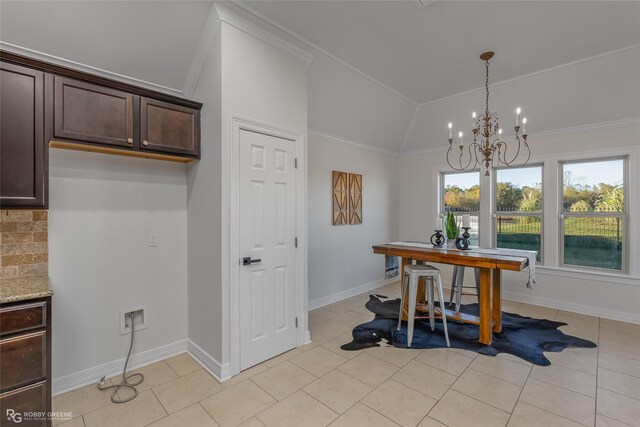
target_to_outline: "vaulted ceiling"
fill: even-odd
[[[506,80],[640,43],[640,2],[590,1],[438,1],[419,9],[414,1],[249,1],[243,3],[261,15],[360,70],[417,103],[423,103],[480,87],[484,84],[484,69],[478,55],[487,50],[496,51],[492,75],[493,82]]]
[[[436,1],[421,9],[413,1],[244,1],[226,5],[253,22],[313,55],[309,71],[309,129],[395,153],[440,146],[443,122],[465,120],[471,109],[482,108],[483,93],[475,90],[484,85],[484,66],[477,56],[487,50],[497,51],[491,67],[491,82],[512,82],[496,86],[496,106],[509,111],[518,101],[530,110],[532,129],[544,130],[640,116],[640,32],[640,1]],[[141,84],[179,93],[188,88],[198,56],[198,46],[206,33],[213,3],[206,1],[0,1],[0,40],[4,49],[14,46],[89,66]],[[588,58],[634,46],[629,53],[583,62]],[[556,67],[567,71],[535,74]],[[602,102],[590,102],[591,90]],[[470,91],[465,95],[434,101]],[[562,67],[577,60],[576,66]]]

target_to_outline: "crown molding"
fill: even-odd
[[[182,91],[185,96],[191,98],[212,47],[216,35],[220,27],[220,18],[215,7],[212,3],[208,18],[204,27],[186,76],[183,85]]]
[[[339,137],[317,130],[309,129],[308,132],[309,139],[314,138],[322,139],[339,144],[348,145],[349,147],[365,151],[380,153],[394,157],[398,157],[399,154],[396,152],[382,148],[373,147],[362,143],[356,142]]]
[[[258,12],[254,9],[240,1],[236,1],[231,4],[233,4],[267,24],[285,33],[300,42],[330,58],[370,81],[380,87],[392,93],[413,105],[419,105],[418,103],[410,98],[385,84],[346,62],[329,52],[276,22]]]
[[[166,93],[174,96],[185,97],[181,90],[138,79],[81,63],[30,49],[2,41],[0,41],[0,49],[5,51],[61,66],[70,68],[87,73],[96,75],[118,81],[152,90]]]
[[[226,23],[244,32],[286,52],[302,60],[308,67],[314,58],[312,54],[279,36],[255,22],[243,15],[247,14],[254,15],[252,12],[231,1],[226,2],[215,2],[214,6],[221,21]],[[253,16],[256,18],[261,19],[259,16]]]
[[[582,63],[587,62],[623,52],[640,48],[640,44],[636,44],[627,47],[610,51],[593,56],[581,59],[556,66],[537,71],[498,82],[488,85],[492,88],[513,82],[525,79],[550,72],[556,71],[565,68]],[[483,86],[444,97],[417,104],[420,107],[452,99],[473,93],[486,91],[484,86]]]
[[[616,120],[595,123],[586,125],[582,125],[535,132],[529,134],[529,138],[543,137],[592,131],[626,127],[640,124],[640,116],[638,117],[634,117]],[[445,151],[447,147],[444,143],[442,146],[401,152],[398,156],[401,157],[407,157],[415,155]]]

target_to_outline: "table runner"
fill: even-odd
[[[535,265],[536,266],[537,251],[533,251],[502,248],[504,249],[482,248],[473,245],[470,250],[475,253],[491,255],[520,256],[528,258],[529,278],[526,284],[526,287],[532,289],[536,283]],[[391,242],[388,244],[422,248],[462,251],[458,249],[453,249],[445,247],[437,248],[431,244],[422,242],[405,241]]]

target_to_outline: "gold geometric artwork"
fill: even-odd
[[[332,200],[333,209],[332,216],[333,225],[362,224],[362,174],[353,174],[345,172],[333,171],[332,176],[333,189]]]
[[[349,182],[349,224],[362,224],[362,174],[352,174],[350,173],[348,178]]]

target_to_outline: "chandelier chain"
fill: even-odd
[[[486,115],[488,118],[489,112],[489,63],[488,59],[485,63],[486,69],[486,78],[485,82],[486,96]]]

